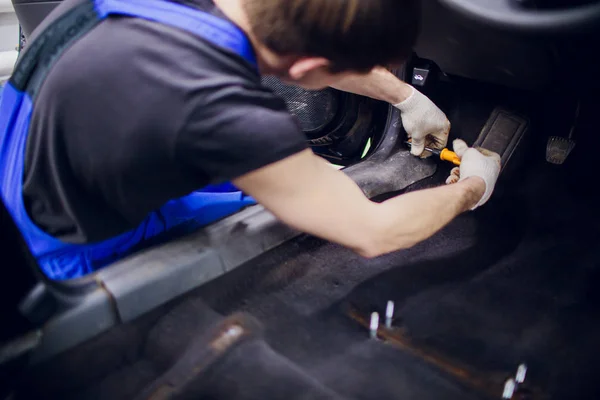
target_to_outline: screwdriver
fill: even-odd
[[[450,162],[457,166],[460,166],[461,162],[460,158],[452,151],[446,148],[439,150],[426,147],[423,150],[428,151],[437,156],[442,160]],[[406,142],[410,147],[412,142],[407,141]]]

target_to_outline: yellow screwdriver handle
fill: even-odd
[[[444,161],[448,161],[452,163],[457,166],[460,166],[461,162],[460,158],[455,153],[451,151],[446,148],[444,148],[443,150],[442,148],[440,155],[440,159]]]

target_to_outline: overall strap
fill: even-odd
[[[172,26],[186,31],[206,40],[215,45],[229,50],[242,57],[255,68],[257,68],[255,53],[249,40],[243,31],[233,23],[197,9],[166,0],[89,0],[68,11],[40,33],[39,37],[28,46],[15,67],[10,82],[15,89],[27,92],[34,101],[37,93],[49,71],[57,60],[72,43],[95,27],[102,20],[111,15],[122,15],[141,18]]]
[[[24,53],[19,58],[9,82],[17,91],[26,92],[34,100],[47,75],[56,62],[68,47],[96,26],[100,21],[91,1],[87,1],[74,7],[59,17],[43,31],[26,47]]]
[[[256,68],[256,57],[251,44],[244,32],[233,23],[197,9],[165,0],[94,0],[95,6],[98,16],[102,19],[112,14],[132,16],[154,21],[179,28],[194,34],[216,45],[227,49],[239,55]]]

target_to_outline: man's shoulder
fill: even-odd
[[[183,30],[139,18],[107,20],[71,46],[62,56],[48,76],[48,80],[59,89],[66,86],[84,94],[88,91],[96,90],[92,82],[101,83],[103,90],[114,90],[119,93],[119,88],[127,88],[124,97],[137,96],[136,92],[143,88],[152,86],[157,96],[162,95],[168,96],[179,95],[187,99],[192,91],[199,94],[203,89],[209,89],[217,83],[224,85],[242,85],[249,88],[261,88],[260,76],[253,66],[246,62],[242,57]]]
[[[222,79],[229,77],[234,81],[244,80],[248,84],[260,84],[260,78],[254,66],[250,64],[241,56],[182,29],[141,18],[118,18],[105,21],[68,49],[64,55],[70,62],[59,61],[53,71],[62,70],[62,74],[51,73],[49,78],[59,78],[61,74],[70,80],[76,70],[85,71],[86,66],[94,64],[104,68],[107,64],[117,65],[125,63],[132,69],[143,70],[148,78],[153,78],[154,72],[158,72],[161,68],[172,73],[182,72],[195,78],[205,75],[213,76],[217,75]],[[223,18],[227,19],[214,4],[212,0],[167,0]],[[86,0],[64,0],[49,16],[44,22],[44,27],[68,11]],[[39,27],[32,36],[31,40],[35,39],[40,31]],[[98,73],[94,78],[102,78]],[[76,63],[72,62],[76,57]]]

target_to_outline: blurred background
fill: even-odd
[[[19,43],[19,24],[10,0],[0,0],[0,84],[6,80],[7,80],[11,73],[18,54],[17,50]]]

